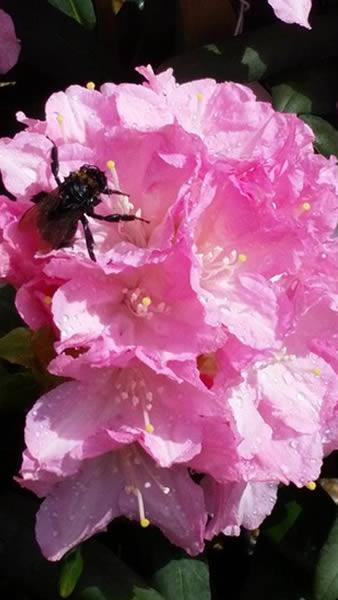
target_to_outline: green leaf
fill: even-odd
[[[138,547],[138,557],[137,564],[140,564],[142,559],[141,553],[146,547],[147,558],[145,567],[153,587],[167,600],[210,600],[211,596],[210,591],[209,572],[207,563],[200,559],[188,557],[186,553],[174,546],[156,529],[150,527],[150,530],[139,532],[139,540],[134,542]]]
[[[57,8],[66,14],[74,19],[81,24],[89,28],[93,28],[96,23],[96,18],[94,9],[93,4],[91,0],[48,0],[51,5]]]
[[[297,92],[291,84],[282,84],[272,87],[272,93],[273,105],[276,110],[283,112],[289,112],[298,114],[301,113],[310,113],[312,110],[312,102],[310,98],[301,92]]]
[[[82,551],[84,563],[84,568],[74,593],[71,598],[75,600],[165,600],[158,592],[152,588],[137,574],[118,558],[107,548],[102,544],[94,540],[91,540],[82,546]]]
[[[337,600],[338,596],[338,514],[330,531],[326,542],[323,546],[320,553],[318,563],[316,568],[314,584],[314,600]]]
[[[50,374],[47,369],[49,363],[55,355],[53,344],[54,344],[54,336],[52,331],[48,326],[44,326],[33,332],[27,328],[21,327],[16,328],[0,339],[0,358],[14,364],[23,366],[30,370],[32,375],[43,391],[47,391],[62,383],[64,379]]]
[[[300,114],[300,118],[311,127],[315,135],[315,146],[318,151],[325,156],[334,155],[338,157],[338,131],[329,123],[320,117],[314,115]]]
[[[8,361],[9,362],[27,367],[31,367],[34,362],[34,353],[32,347],[32,332],[27,328],[23,327],[19,327],[14,329],[6,335],[0,339],[0,357]]]
[[[178,81],[182,82],[203,77],[213,77],[219,81],[230,80],[242,82],[251,82],[274,75],[287,69],[312,65],[318,61],[319,56],[321,61],[338,55],[338,48],[336,41],[338,33],[338,25],[337,12],[332,10],[332,13],[313,18],[313,27],[311,31],[281,23],[253,30],[240,36],[228,37],[225,41],[189,51],[165,62],[159,70],[169,66],[174,67],[174,73]]]
[[[257,547],[260,541],[267,544],[288,561],[297,572],[304,574],[309,581],[309,574],[313,575],[318,559],[318,552],[327,538],[329,531],[336,516],[336,506],[328,495],[319,484],[315,490],[311,491],[305,488],[298,489],[293,486],[284,486],[279,490],[278,501],[271,515],[266,519],[261,528],[261,534],[258,541]],[[318,520],[318,515],[322,516]]]
[[[184,557],[171,560],[156,571],[152,578],[152,583],[157,590],[164,596],[166,600],[210,600],[211,596],[210,594],[209,573],[207,565],[201,560]]]
[[[336,103],[338,91],[338,77],[336,65],[336,60],[333,64],[321,64],[307,68],[295,69],[282,73],[267,82],[271,87],[274,108],[280,111],[298,113],[305,113],[321,115],[336,114]]]
[[[80,546],[64,558],[61,570],[59,582],[59,593],[62,598],[67,598],[71,595],[74,590],[83,570],[83,561]]]
[[[285,512],[283,518],[279,522],[264,529],[264,533],[275,543],[280,543],[296,521],[302,510],[301,506],[294,500],[293,500],[284,504],[284,510]]]

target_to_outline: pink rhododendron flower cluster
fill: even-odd
[[[0,74],[5,74],[16,64],[20,51],[20,43],[16,36],[13,22],[10,16],[0,8]]]
[[[21,484],[45,498],[37,515],[37,538],[44,554],[54,561],[75,545],[104,528],[118,515],[157,525],[174,542],[194,555],[203,549],[204,541],[221,532],[238,536],[240,526],[255,529],[273,508],[279,483],[303,486],[319,477],[323,457],[338,446],[338,327],[337,240],[334,235],[338,214],[338,174],[336,161],[314,154],[312,131],[294,115],[278,113],[242,85],[204,80],[177,85],[170,69],[155,77],[150,67],[138,69],[147,81],[142,85],[105,85],[98,91],[75,86],[51,96],[46,105],[46,119],[40,122],[18,114],[27,127],[14,138],[0,140],[0,167],[5,186],[17,201],[1,196],[1,276],[17,287],[16,307],[32,330],[47,324],[55,334],[55,355],[48,370],[70,379],[42,396],[27,416]],[[51,169],[52,140],[58,148],[61,179],[88,162],[106,171],[109,186],[127,195],[104,195],[96,210],[102,214],[121,212],[145,217],[149,222],[135,221],[116,224],[89,219],[94,238],[96,262],[89,259],[81,227],[71,246],[47,252],[41,248],[37,228],[27,231],[19,225],[34,193],[57,188]]]

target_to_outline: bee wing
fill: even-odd
[[[30,229],[34,226],[37,227],[37,219],[38,215],[39,207],[38,205],[34,205],[24,212],[19,221],[18,226],[20,230],[26,230],[26,231]]]
[[[25,233],[29,233],[30,238],[34,240],[34,245],[40,252],[45,253],[49,252],[53,247],[45,240],[42,237],[38,227],[39,212],[40,206],[36,204],[26,210],[19,221],[18,226],[19,230]]]
[[[40,212],[38,216],[38,229],[43,240],[49,244],[51,248],[58,249],[70,245],[75,235],[77,228],[79,217],[77,213],[76,214],[72,213],[54,216],[51,218],[46,218],[46,215]]]
[[[32,227],[39,227],[39,215],[43,212],[45,212],[51,209],[55,209],[57,204],[58,199],[56,191],[49,192],[41,191],[33,196],[30,201],[34,203],[22,216],[19,222],[19,228],[22,230],[27,230]]]
[[[78,211],[62,212],[58,211],[60,201],[57,190],[51,193],[39,194],[35,204],[24,213],[19,222],[19,228],[26,231],[34,229],[39,235],[41,241],[39,243],[39,250],[46,252],[69,245],[75,235],[80,214]]]
[[[42,191],[32,196],[31,200],[34,204],[22,215],[18,225],[21,230],[28,230],[34,227],[38,227],[38,217],[42,205],[41,203],[47,200],[52,196],[54,196],[53,192],[51,193]]]

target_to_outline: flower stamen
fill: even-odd
[[[57,121],[60,129],[61,131],[62,136],[65,137],[64,122],[64,117],[61,113],[57,113],[56,118]]]
[[[302,212],[309,212],[311,209],[312,208],[310,203],[308,202],[303,202],[300,207]]]
[[[139,520],[141,527],[145,528],[149,526],[150,525],[150,521],[146,518],[144,505],[143,498],[142,494],[139,488],[135,488],[134,487],[133,492],[136,497],[138,505],[139,515],[140,519]]]
[[[106,165],[108,169],[110,172],[114,189],[120,191],[120,186],[119,179],[117,173],[116,164],[114,160],[110,159],[106,161]],[[123,209],[124,211],[124,206],[122,207],[118,207]],[[122,198],[120,195],[118,198]]]
[[[308,490],[313,491],[315,490],[317,486],[316,482],[312,481],[309,481],[305,486]]]

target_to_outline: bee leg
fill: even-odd
[[[125,196],[129,197],[129,194],[126,193],[118,190],[112,190],[107,187],[102,193],[109,195],[116,195]]]
[[[58,149],[56,145],[52,142],[53,145],[51,151],[51,169],[54,177],[58,185],[61,185],[61,181],[58,174],[59,172],[59,166]]]
[[[44,191],[40,191],[42,192],[39,192],[30,198],[31,202],[37,204],[41,202],[46,199],[46,196],[48,196],[48,192]]]
[[[92,261],[96,262],[96,259],[94,251],[94,241],[92,233],[90,229],[88,221],[85,215],[83,215],[80,219],[83,227],[86,244],[89,256]]]
[[[92,212],[89,216],[98,220],[109,222],[128,222],[132,221],[137,220],[147,223],[150,223],[150,221],[140,217],[135,216],[137,215],[122,214],[100,215],[93,212]]]

